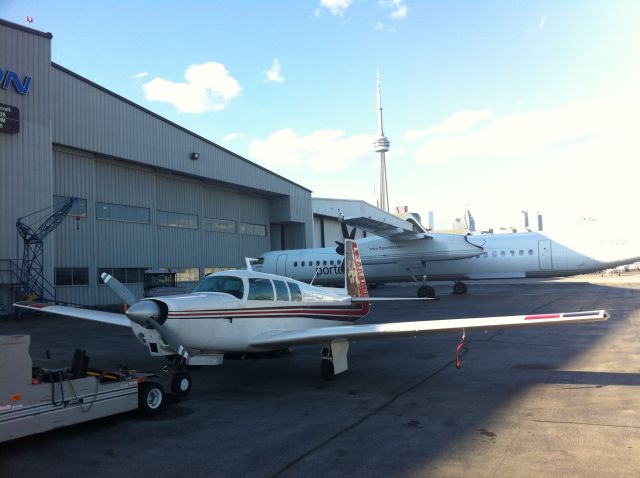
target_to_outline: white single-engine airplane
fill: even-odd
[[[420,224],[411,223],[414,231],[394,228],[385,223],[366,217],[350,217],[342,222],[377,235],[357,240],[368,281],[372,283],[404,281],[410,278],[422,283],[417,292],[419,297],[435,297],[435,291],[425,281],[448,280],[454,281],[453,293],[461,295],[467,292],[466,280],[528,278],[533,277],[560,277],[594,272],[640,261],[640,237],[616,229],[608,232],[601,230],[580,231],[572,235],[549,235],[538,232],[475,235],[437,234],[422,237]],[[255,271],[284,275],[305,282],[312,282],[321,285],[335,285],[341,283],[343,275],[340,245],[336,248],[330,247],[266,252],[251,265]],[[425,253],[431,249],[439,249],[438,243],[448,243],[456,244],[455,250],[462,253],[464,244],[477,248],[477,253],[466,257],[459,253],[452,261],[451,253]],[[409,240],[418,237],[427,240]]]
[[[603,310],[597,311],[388,323],[353,325],[368,314],[371,302],[390,300],[429,300],[412,298],[396,299],[369,297],[357,244],[351,240],[345,240],[345,290],[318,287],[284,277],[247,270],[226,271],[207,275],[190,294],[148,298],[138,301],[128,289],[104,272],[103,281],[129,306],[126,315],[44,303],[19,302],[15,307],[130,327],[140,342],[147,347],[152,356],[174,356],[172,391],[178,395],[185,395],[191,390],[191,377],[183,369],[185,365],[221,365],[225,353],[278,351],[291,345],[321,343],[321,376],[327,380],[348,369],[347,358],[349,340],[389,336],[413,336],[441,332],[462,331],[464,344],[465,330],[588,322],[606,320],[609,314]]]

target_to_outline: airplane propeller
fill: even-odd
[[[179,339],[175,333],[158,321],[161,315],[161,310],[157,303],[150,301],[138,301],[133,294],[119,281],[107,273],[104,273],[100,276],[107,286],[122,300],[126,303],[129,307],[125,313],[128,318],[133,322],[144,327],[151,327],[157,331],[164,342],[178,354],[186,359],[189,355],[187,349],[181,344]]]
[[[341,227],[343,239],[350,239],[354,241],[357,229],[355,227],[349,232],[347,225],[343,220],[343,216],[340,216],[339,220]],[[336,253],[340,255],[344,256],[344,243],[339,241],[334,241],[337,245],[336,249]]]

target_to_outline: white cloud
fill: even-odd
[[[227,143],[239,138],[245,137],[245,135],[241,133],[234,132],[225,136],[222,141],[225,143]]]
[[[427,141],[415,152],[414,157],[418,163],[431,163],[478,156],[491,159],[507,157],[516,159],[528,154],[548,155],[560,151],[565,155],[570,151],[573,155],[577,151],[584,156],[596,160],[593,156],[595,145],[607,145],[602,151],[605,155],[598,162],[610,157],[616,152],[626,157],[635,147],[633,125],[640,124],[640,105],[637,99],[627,96],[621,99],[597,101],[589,103],[572,105],[554,110],[512,114],[492,121],[484,126],[481,130],[453,136],[435,138]]]
[[[544,28],[546,20],[546,17],[542,16],[544,17],[541,17],[538,24],[538,28],[540,29]]]
[[[150,101],[166,102],[175,106],[180,112],[191,113],[201,113],[222,110],[234,98],[240,94],[241,90],[239,83],[231,76],[222,64],[215,62],[209,62],[202,64],[190,65],[185,74],[186,82],[177,83],[157,77],[143,85],[146,99]]]
[[[316,17],[320,15],[321,11],[320,8],[324,8],[329,10],[333,16],[343,16],[346,11],[350,6],[354,0],[321,0],[319,7],[315,12]]]
[[[135,79],[143,78],[148,76],[150,74],[147,72],[141,72],[136,74],[132,77]]]
[[[265,72],[265,82],[276,82],[280,83],[284,82],[284,78],[282,75],[282,67],[280,63],[278,58],[275,58],[272,62],[270,69]]]
[[[299,166],[319,171],[335,171],[344,169],[361,159],[371,158],[374,138],[372,135],[364,135],[346,136],[344,131],[334,130],[319,130],[305,136],[299,136],[291,129],[282,129],[272,133],[264,140],[256,139],[251,141],[249,152],[251,158],[270,168],[289,166]]]
[[[388,9],[392,9],[392,11],[389,16],[394,19],[404,19],[407,15],[408,11],[407,7],[404,3],[404,0],[379,0],[378,4],[383,8]]]
[[[487,120],[494,114],[491,109],[483,110],[470,110],[460,111],[453,114],[448,118],[442,122],[432,126],[425,130],[408,129],[404,134],[402,138],[406,141],[414,141],[421,138],[434,135],[448,135],[457,133],[461,133],[470,129],[477,124]]]

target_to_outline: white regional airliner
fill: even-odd
[[[382,231],[386,237],[369,237],[357,239],[367,279],[371,283],[379,283],[422,279],[422,284],[418,290],[418,297],[435,297],[435,289],[425,284],[426,280],[455,280],[453,290],[457,294],[464,294],[468,290],[464,280],[498,279],[568,276],[593,272],[640,261],[640,237],[614,230],[607,232],[592,229],[571,235],[550,235],[539,232],[471,235],[463,236],[468,243],[478,246],[479,253],[472,257],[451,259],[445,256],[441,260],[436,256],[420,255],[419,251],[431,246],[433,239],[414,240],[410,241],[396,239]],[[254,270],[288,276],[297,280],[325,285],[339,285],[342,280],[342,256],[332,247],[322,248],[274,251],[263,254],[252,266]],[[344,222],[375,234],[382,229],[382,224],[368,218],[345,218]],[[450,235],[431,234],[435,238]]]
[[[220,272],[207,276],[190,294],[137,300],[127,288],[105,272],[102,276],[108,286],[129,306],[126,315],[46,303],[20,302],[13,306],[35,311],[69,316],[127,327],[153,356],[174,356],[172,390],[179,395],[185,395],[191,390],[191,377],[182,369],[184,365],[220,365],[227,352],[278,351],[293,344],[321,344],[321,373],[324,379],[332,379],[336,374],[347,370],[348,340],[396,336],[412,336],[442,332],[461,331],[463,339],[456,351],[464,344],[465,330],[577,323],[606,320],[609,315],[605,310],[513,316],[359,324],[353,323],[367,315],[371,302],[390,300],[420,300],[404,299],[372,298],[368,296],[364,273],[355,241],[347,240],[344,247],[347,272],[344,276],[345,289],[327,289],[298,282],[284,277],[245,270]]]

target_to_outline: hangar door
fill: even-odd
[[[553,266],[552,264],[551,245],[551,240],[539,240],[539,262],[540,270],[552,270]]]
[[[286,276],[286,262],[287,256],[286,254],[282,254],[277,257],[276,274],[279,275]]]

